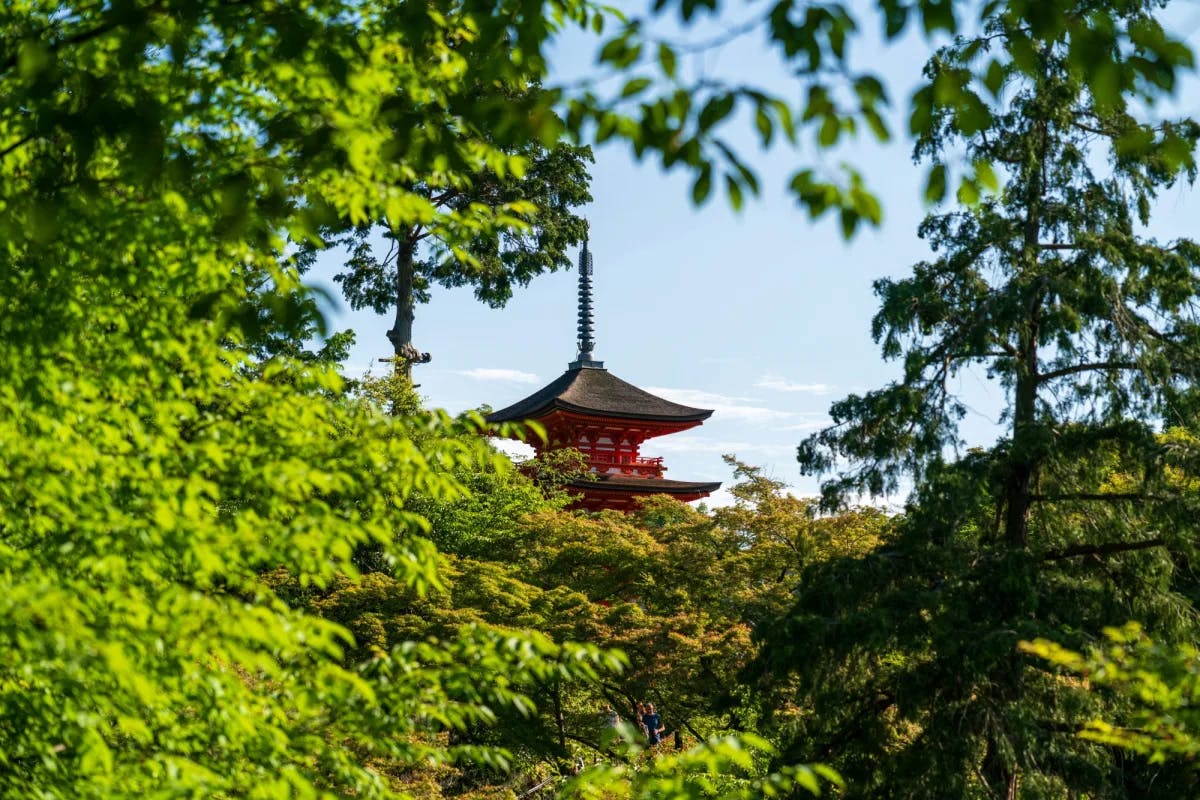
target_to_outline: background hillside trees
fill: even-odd
[[[353,632],[357,649],[349,652],[349,660],[360,660],[402,642],[451,637],[465,623],[504,633],[517,629],[537,630],[555,642],[584,641],[620,650],[628,660],[625,669],[597,680],[536,682],[518,687],[539,706],[534,718],[500,710],[494,724],[469,728],[455,736],[461,744],[502,745],[512,754],[520,774],[537,775],[568,768],[575,758],[612,760],[619,749],[607,738],[603,710],[609,705],[628,721],[635,701],[654,701],[671,731],[679,727],[688,746],[713,736],[759,730],[757,708],[737,683],[737,675],[756,651],[751,636],[756,626],[788,606],[802,567],[839,553],[860,552],[891,523],[873,509],[816,519],[812,503],[794,498],[750,467],[738,466],[745,479],[733,488],[739,504],[709,516],[667,498],[650,503],[637,515],[603,514],[589,517],[561,511],[556,498],[544,499],[528,479],[512,470],[465,468],[463,480],[477,490],[469,501],[450,500],[452,509],[483,507],[506,509],[511,519],[505,525],[483,527],[467,540],[453,532],[451,542],[469,542],[466,553],[448,549],[440,572],[446,588],[421,594],[382,571],[357,580],[340,579],[323,591],[306,590],[281,572],[272,577],[284,595]],[[441,777],[442,792],[481,791],[509,783],[510,775],[475,769]],[[458,517],[418,499],[432,523],[430,539],[443,541],[442,525],[458,526]]]

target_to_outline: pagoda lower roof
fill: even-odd
[[[558,409],[587,415],[640,420],[688,422],[706,420],[714,411],[681,405],[649,393],[613,375],[602,367],[584,366],[573,366],[561,376],[538,391],[514,404],[488,415],[487,420],[494,423],[536,419]]]
[[[649,478],[615,474],[596,474],[593,479],[579,479],[571,481],[569,486],[580,489],[611,490],[631,493],[648,494],[692,494],[699,493],[708,494],[720,488],[722,482],[693,482],[656,478]]]

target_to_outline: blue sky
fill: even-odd
[[[929,252],[915,231],[926,210],[921,199],[924,168],[911,162],[904,109],[930,49],[914,37],[886,47],[876,37],[874,20],[864,15],[864,36],[852,45],[852,61],[885,77],[893,100],[893,142],[882,146],[865,137],[826,154],[804,140],[798,148],[762,152],[750,127],[733,144],[755,164],[764,194],[735,214],[720,197],[701,208],[692,207],[687,176],[663,173],[653,160],[638,164],[622,144],[597,148],[589,218],[595,266],[596,354],[615,375],[672,400],[716,410],[702,428],[646,442],[643,454],[665,456],[669,478],[731,481],[721,454],[730,453],[791,485],[798,494],[816,493],[816,480],[800,476],[793,456],[797,442],[824,423],[831,400],[879,386],[897,375],[896,365],[883,362],[868,330],[876,305],[870,284],[879,277],[903,275]],[[455,412],[485,404],[500,409],[557,377],[575,356],[576,276],[574,270],[538,277],[501,311],[475,302],[469,290],[434,289],[431,303],[417,309],[414,340],[434,358],[413,373],[428,404]],[[845,243],[834,219],[811,222],[785,191],[787,178],[798,167],[815,164],[833,170],[843,161],[856,165],[884,204],[885,222]],[[753,33],[711,53],[682,60],[680,67],[753,81],[794,100],[801,88]],[[341,307],[329,315],[334,329],[354,328],[358,339],[346,370],[382,372],[387,366],[373,361],[390,353],[389,318]],[[963,425],[969,443],[988,443],[994,438],[1001,391],[981,375],[968,374],[958,387],[974,410]],[[1193,189],[1179,186],[1163,194],[1153,229],[1159,237],[1199,236],[1200,204]],[[555,51],[556,77],[564,81],[597,76],[594,40],[572,34]],[[1198,7],[1191,3],[1172,14],[1173,24],[1200,50]],[[1200,82],[1190,75],[1175,107],[1180,111],[1200,115]],[[326,259],[309,278],[328,287],[335,259]],[[723,489],[709,504],[729,502]]]

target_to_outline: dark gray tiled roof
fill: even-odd
[[[649,393],[613,375],[603,368],[586,367],[570,368],[561,376],[537,392],[510,406],[488,415],[488,421],[497,423],[537,418],[556,408],[582,413],[621,418],[667,421],[701,421],[712,415],[712,410],[689,407],[675,403]]]
[[[654,478],[648,478],[611,474],[596,474],[593,479],[574,480],[569,484],[573,487],[583,489],[607,489],[650,494],[684,494],[696,492],[712,493],[721,486],[721,482],[693,482]]]

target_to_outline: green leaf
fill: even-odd
[[[864,110],[863,115],[867,122],[872,132],[878,141],[885,142],[890,140],[890,131],[883,119],[878,113],[873,110]]]
[[[920,10],[925,33],[928,37],[938,31],[954,32],[957,26],[954,14],[954,8],[952,0],[918,0],[918,6]]]
[[[861,219],[859,214],[855,209],[848,207],[843,207],[840,212],[839,219],[843,238],[848,241],[852,239]]]
[[[829,115],[824,118],[818,132],[818,144],[822,147],[827,148],[833,146],[837,142],[841,132],[841,126],[840,121],[835,115]]]
[[[885,35],[888,40],[894,39],[902,33],[907,24],[911,7],[908,3],[901,0],[881,0],[880,5],[884,11],[885,29]]]
[[[984,79],[984,84],[993,97],[998,99],[1005,83],[1006,78],[1005,69],[998,59],[992,59],[988,65]]]
[[[737,179],[731,174],[727,174],[725,177],[728,196],[732,207],[735,211],[740,211],[744,203],[743,191]]]
[[[29,39],[22,39],[17,46],[17,61],[18,73],[24,82],[33,82],[53,64],[53,55],[50,49],[44,41]]]
[[[763,107],[760,106],[756,111],[755,116],[755,124],[760,136],[761,143],[764,147],[770,145],[772,138],[774,129],[770,118]]]
[[[955,123],[960,132],[968,136],[979,132],[988,127],[992,119],[991,111],[973,91],[965,90],[959,99],[955,109]]]
[[[911,99],[910,132],[915,136],[921,136],[931,131],[933,120],[933,87],[927,85],[916,91]]]
[[[974,206],[978,204],[980,197],[978,186],[974,180],[964,177],[960,182],[956,195],[958,202],[967,206]]]
[[[670,79],[674,79],[676,75],[677,61],[675,52],[667,43],[660,43],[658,47],[658,59],[664,75]]]
[[[711,98],[702,109],[697,120],[698,129],[702,132],[706,132],[722,120],[729,116],[735,105],[735,96],[731,93],[722,93]]]
[[[706,164],[702,169],[693,184],[691,192],[693,203],[698,206],[704,204],[711,193],[712,173],[711,165]]]
[[[946,169],[944,165],[940,164],[936,164],[928,171],[924,196],[926,202],[932,204],[941,202],[944,198],[946,194]]]
[[[641,93],[651,85],[651,79],[644,77],[638,77],[627,81],[624,86],[621,93],[621,98],[626,98],[634,96]]]
[[[991,164],[985,161],[976,161],[974,165],[975,178],[982,187],[988,191],[994,193],[999,191],[999,181]]]

